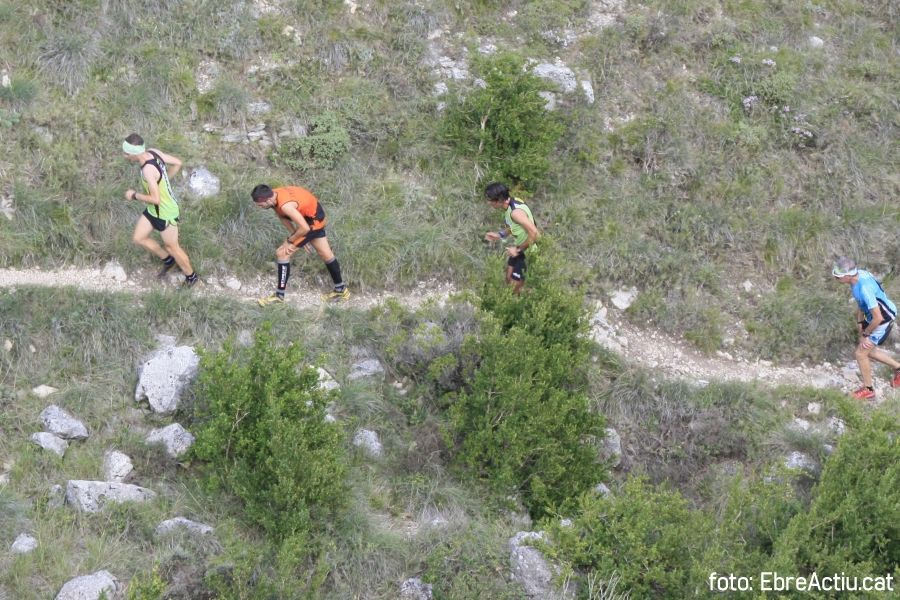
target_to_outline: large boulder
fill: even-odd
[[[155,429],[150,432],[144,440],[149,444],[163,444],[168,454],[173,457],[177,457],[185,453],[195,441],[195,437],[178,423],[175,423],[160,429]]]
[[[102,597],[111,600],[118,597],[119,583],[117,579],[107,571],[103,570],[91,574],[77,577],[67,582],[58,593],[55,600],[98,600]]]
[[[146,488],[130,484],[111,482],[76,480],[67,481],[66,495],[66,502],[79,511],[91,513],[99,512],[106,503],[145,502],[156,497],[156,493]]]
[[[513,579],[522,585],[527,597],[535,599],[548,600],[567,600],[575,597],[574,590],[568,586],[564,589],[558,589],[553,582],[560,569],[548,562],[541,551],[527,544],[545,540],[545,532],[527,532],[521,531],[509,540],[511,574]]]
[[[50,405],[41,412],[40,417],[45,430],[56,435],[61,438],[68,439],[86,439],[88,436],[88,431],[84,424],[69,413],[56,405]]]
[[[176,410],[182,393],[197,374],[200,359],[192,347],[186,346],[160,348],[141,364],[138,370],[139,378],[135,393],[135,401],[147,400],[154,412],[162,414],[170,413]]]

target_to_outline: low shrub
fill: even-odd
[[[897,438],[898,421],[896,416],[882,411],[867,420],[858,415],[851,422],[850,430],[841,439],[835,452],[826,463],[809,508],[792,520],[776,545],[779,570],[798,574],[847,572],[857,576],[900,574],[900,455],[900,443]]]
[[[247,517],[264,528],[275,539],[297,539],[318,527],[343,506],[346,499],[347,462],[342,431],[338,424],[325,422],[328,395],[317,388],[318,378],[315,369],[298,367],[305,364],[305,355],[300,346],[277,347],[268,324],[257,333],[253,346],[245,351],[238,351],[230,341],[217,353],[201,352],[200,373],[197,380],[194,416],[196,439],[191,454],[206,463],[203,472],[210,486],[223,488],[243,500]]]
[[[581,292],[569,290],[551,270],[553,252],[535,255],[529,266],[530,288],[519,298],[495,275],[484,288],[482,302],[485,318],[479,338],[465,341],[461,355],[478,357],[474,371],[449,408],[450,423],[448,432],[456,465],[469,477],[482,480],[500,495],[518,494],[532,515],[540,516],[560,506],[563,501],[602,481],[603,469],[598,463],[596,451],[588,441],[603,437],[604,417],[590,410],[586,393],[587,321]]]
[[[473,157],[486,180],[508,181],[527,189],[533,189],[542,181],[550,166],[549,157],[564,129],[559,117],[544,110],[545,100],[538,93],[547,89],[548,84],[524,69],[524,60],[514,53],[502,53],[498,55],[477,59],[472,68],[485,83],[484,87],[477,87],[450,102],[443,125],[443,136],[461,156]]]
[[[311,119],[308,124],[306,136],[284,141],[274,157],[275,161],[289,168],[302,171],[312,168],[330,168],[350,150],[350,136],[337,115],[332,112],[326,112]]]

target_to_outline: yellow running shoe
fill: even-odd
[[[350,299],[350,293],[349,288],[345,287],[342,291],[332,291],[327,294],[323,295],[323,300],[327,301],[346,300]]]
[[[284,303],[285,301],[283,297],[276,294],[273,294],[267,297],[258,299],[258,304],[263,307],[273,304]]]

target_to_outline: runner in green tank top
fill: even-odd
[[[156,149],[147,149],[140,135],[133,133],[127,137],[122,146],[126,159],[140,164],[144,193],[142,194],[133,189],[126,190],[125,195],[126,200],[136,200],[148,204],[137,223],[133,235],[133,242],[145,248],[160,258],[164,262],[158,275],[161,279],[176,263],[185,275],[185,287],[192,287],[198,280],[187,255],[180,245],[178,239],[178,228],[179,208],[169,178],[168,165],[172,166],[171,173],[173,177],[183,165],[180,159]],[[149,236],[153,230],[157,230],[163,242],[165,249]]]
[[[507,262],[506,277],[507,283],[513,286],[514,294],[520,294],[524,284],[526,268],[526,249],[531,248],[540,235],[535,223],[531,210],[526,204],[514,198],[510,197],[508,187],[501,183],[492,183],[485,189],[485,195],[488,202],[493,208],[506,211],[504,227],[499,230],[487,232],[484,239],[491,242],[502,240],[511,234],[515,243],[506,247],[506,251],[509,257]]]

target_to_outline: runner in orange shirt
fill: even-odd
[[[339,264],[331,250],[325,232],[326,217],[323,210],[316,197],[306,189],[294,186],[273,188],[261,183],[252,190],[251,196],[256,205],[261,208],[273,208],[281,221],[290,233],[286,240],[276,249],[277,273],[277,284],[275,293],[257,301],[262,306],[283,302],[286,286],[290,273],[290,259],[297,249],[304,247],[308,244],[314,248],[324,263],[334,283],[334,290],[323,297],[327,300],[346,299],[350,298],[350,292],[342,278]]]

